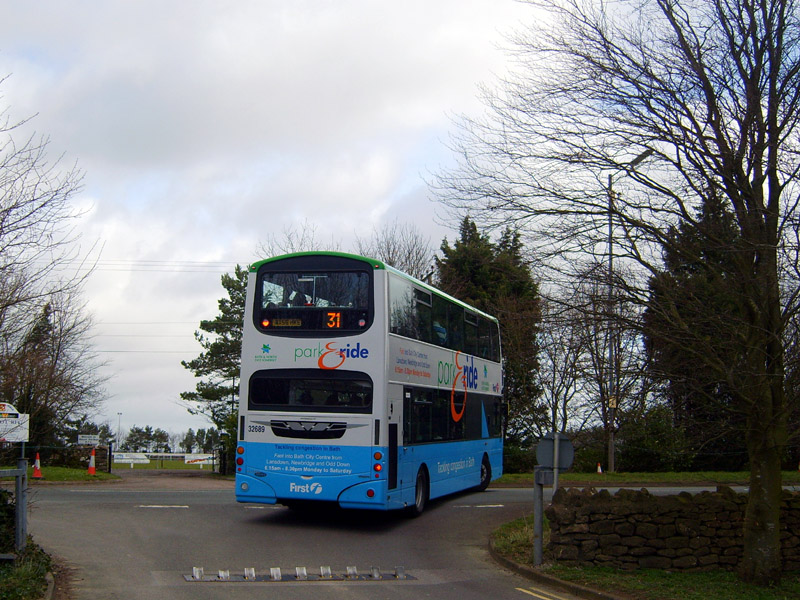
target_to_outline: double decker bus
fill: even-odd
[[[379,261],[342,252],[290,253],[250,265],[243,335],[235,492],[238,502],[297,505],[326,500],[347,508],[387,510],[406,509],[413,515],[421,514],[428,500],[469,488],[484,489],[502,473],[502,430],[504,415],[499,327],[496,319]]]

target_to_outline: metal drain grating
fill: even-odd
[[[203,567],[194,567],[191,575],[184,575],[184,581],[197,583],[254,582],[322,582],[345,581],[390,581],[415,580],[413,576],[407,574],[404,567],[398,566],[390,573],[382,573],[379,567],[371,566],[367,574],[359,574],[356,566],[347,566],[343,574],[334,573],[329,566],[320,566],[318,574],[309,573],[306,567],[296,567],[293,573],[285,573],[278,567],[273,567],[259,575],[253,567],[245,568],[241,574],[233,573],[228,570],[219,570],[216,575],[206,574]]]

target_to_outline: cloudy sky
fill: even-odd
[[[179,393],[194,388],[195,380],[179,363],[200,353],[192,335],[201,320],[216,315],[221,274],[257,258],[260,244],[310,222],[317,237],[352,251],[354,240],[389,222],[414,223],[437,248],[443,236],[454,237],[438,218],[423,178],[453,161],[444,144],[455,115],[479,112],[478,85],[491,82],[508,68],[506,36],[532,17],[531,8],[511,0],[262,0],[52,1],[4,2],[0,27],[0,74],[9,76],[0,86],[0,106],[16,119],[36,115],[27,127],[50,137],[50,155],[78,165],[85,174],[84,189],[73,200],[85,213],[79,224],[84,251],[96,243],[103,247],[99,263],[86,288],[88,307],[97,322],[95,345],[106,366],[108,401],[95,420],[116,426],[153,425],[176,433],[209,425],[203,418],[189,415],[179,402]]]

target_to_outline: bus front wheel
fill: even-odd
[[[409,516],[416,517],[422,514],[426,505],[429,495],[429,485],[427,472],[425,468],[421,467],[417,475],[415,489],[415,503],[408,508]]]

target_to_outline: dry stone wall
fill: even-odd
[[[621,490],[613,496],[606,490],[559,489],[545,513],[550,523],[550,542],[548,548],[554,560],[567,564],[593,564],[626,569],[649,568],[692,571],[735,568],[742,555],[742,529],[747,496],[720,485],[716,492],[682,493],[677,496],[653,496],[645,490]],[[800,493],[785,492],[782,497],[781,514],[781,531],[782,554],[785,570],[800,570]]]
[[[101,472],[110,472],[109,467],[109,450],[108,446],[71,446],[55,450],[47,464],[48,465],[66,466],[74,468],[87,468],[90,462],[91,452],[94,447],[95,450],[95,463],[96,471]]]

